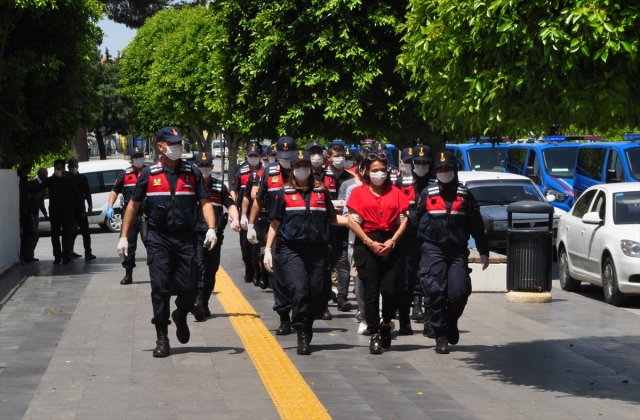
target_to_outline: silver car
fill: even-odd
[[[507,249],[507,232],[508,224],[507,206],[512,203],[520,201],[538,201],[542,202],[553,201],[552,197],[545,198],[537,187],[529,178],[519,175],[507,173],[485,172],[476,171],[472,172],[459,171],[458,175],[460,182],[467,186],[477,201],[484,221],[486,234],[491,248],[502,250]],[[513,228],[539,229],[544,230],[548,229],[548,214],[524,214],[514,213],[512,217]],[[553,239],[555,245],[557,233],[558,219],[567,212],[554,207]]]

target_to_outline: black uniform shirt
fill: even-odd
[[[77,174],[73,176],[79,192],[88,205],[88,207],[92,207],[92,198],[88,180],[86,176],[82,174]]]
[[[135,188],[132,195],[131,200],[138,202],[142,202],[145,197],[146,197],[150,174],[150,167],[145,167],[138,178]],[[192,167],[193,175],[195,179],[195,197],[198,202],[203,199],[209,199],[209,194],[204,184],[202,174],[198,168]],[[172,172],[166,165],[163,165],[164,173],[171,190],[175,191],[181,167],[185,165],[184,161],[180,160]],[[155,163],[152,167],[153,168],[157,167]]]

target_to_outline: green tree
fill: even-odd
[[[367,137],[384,138],[403,144],[428,133],[428,126],[419,115],[419,102],[407,95],[411,85],[395,72],[401,37],[399,30],[404,20],[407,2],[394,0],[367,2],[356,0],[313,1],[307,0],[285,0],[265,3],[252,22],[254,37],[250,59],[241,63],[239,68],[247,96],[252,92],[256,95],[255,100],[263,110],[262,115],[268,116],[279,134],[285,133],[299,137],[343,138],[353,141]]]
[[[0,158],[4,167],[11,166],[17,163],[33,161],[42,154],[59,152],[68,146],[78,127],[90,124],[96,97],[92,83],[93,76],[91,58],[94,47],[101,37],[97,24],[102,8],[96,0],[33,1],[4,0],[0,6],[0,96]]]
[[[434,128],[461,135],[485,133],[512,135],[545,131],[554,122],[566,127],[573,125],[582,129],[606,131],[610,126],[638,126],[639,105],[637,99],[639,91],[638,56],[640,4],[634,1],[564,0],[485,1],[481,0],[411,0],[404,29],[403,50],[399,58],[399,68],[419,87],[409,93],[423,104],[423,114]]]
[[[99,107],[95,115],[95,121],[92,130],[95,134],[98,145],[101,160],[106,159],[106,153],[104,141],[104,135],[113,133],[117,131],[120,134],[126,134],[130,131],[132,113],[130,100],[120,91],[121,67],[121,59],[117,56],[114,60],[106,48],[104,57],[100,57],[96,51],[96,70],[95,89],[98,96],[98,103]]]
[[[168,4],[168,0],[102,0],[109,18],[118,23],[124,24],[131,28],[138,28],[142,26],[147,18],[166,8]]]

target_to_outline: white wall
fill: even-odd
[[[15,170],[0,169],[0,275],[19,260],[20,231],[19,222],[19,194],[18,177]]]

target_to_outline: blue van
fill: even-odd
[[[481,142],[480,143],[458,144],[446,144],[444,149],[453,153],[458,161],[461,170],[468,171],[476,171],[505,172],[506,154],[508,143],[496,143],[494,147],[491,143]]]
[[[640,134],[625,135],[625,142],[610,142],[588,143],[580,145],[577,156],[573,180],[574,197],[578,197],[588,188],[594,185],[618,182],[640,182]]]
[[[509,172],[526,176],[530,178],[546,196],[552,195],[556,200],[550,203],[554,206],[566,211],[570,210],[574,201],[573,184],[574,166],[580,143],[569,141],[564,136],[544,137],[541,142],[531,143],[513,144],[508,147],[505,170]]]

